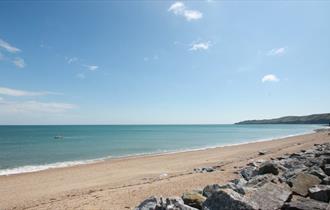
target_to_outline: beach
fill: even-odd
[[[273,140],[200,150],[165,154],[139,156],[111,159],[96,163],[75,166],[7,176],[0,176],[0,209],[116,209],[132,209],[143,200],[151,195],[180,196],[183,192],[195,189],[199,189],[208,184],[223,183],[238,177],[237,171],[249,162],[261,159],[267,160],[288,153],[297,152],[301,150],[310,148],[315,144],[330,142],[330,137],[326,131]],[[193,170],[202,167],[211,167],[216,168],[215,172],[205,173],[197,173]],[[261,150],[267,151],[266,155],[258,155]]]

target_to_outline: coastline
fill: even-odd
[[[147,156],[153,156],[173,154],[180,153],[205,150],[218,148],[225,147],[235,146],[268,141],[273,141],[291,137],[299,136],[314,133],[319,131],[317,130],[327,129],[322,126],[319,127],[321,128],[317,128],[310,131],[294,134],[287,135],[276,137],[265,138],[254,140],[249,140],[238,143],[228,144],[224,144],[212,145],[200,148],[176,149],[178,150],[168,151],[153,152],[147,153],[135,154],[120,156],[116,156],[114,157],[110,155],[105,157],[95,158],[97,159],[78,160],[59,162],[51,163],[40,165],[31,165],[21,166],[13,168],[4,169],[0,169],[0,176],[8,176],[28,173],[32,173],[47,170],[63,168],[84,165],[95,164],[101,162],[117,159],[130,158],[135,158]]]
[[[165,196],[178,195],[185,191],[195,189],[213,183],[223,183],[238,176],[235,171],[252,160],[269,159],[290,152],[296,152],[302,149],[308,149],[316,143],[330,142],[330,137],[327,132],[314,133],[267,141],[220,147],[209,149],[168,154],[128,157],[108,160],[97,163],[45,170],[32,173],[26,173],[7,176],[0,176],[0,209],[108,209],[131,209],[142,200],[151,195],[161,195]],[[194,169],[200,167],[210,167],[216,167],[220,170],[210,173],[195,173]],[[267,154],[263,156],[258,155],[259,150],[268,150]]]

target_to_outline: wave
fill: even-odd
[[[0,176],[8,175],[12,175],[17,174],[34,172],[41,171],[49,169],[61,168],[73,166],[80,165],[95,163],[103,161],[112,157],[110,156],[107,157],[95,159],[86,160],[72,161],[58,162],[49,164],[39,165],[29,165],[15,168],[7,169],[1,169],[0,172]]]
[[[28,173],[46,170],[49,169],[61,168],[73,166],[80,165],[90,164],[104,161],[109,159],[128,158],[132,158],[142,156],[155,156],[167,154],[181,153],[183,152],[198,151],[216,148],[223,147],[242,145],[252,143],[262,142],[275,140],[302,135],[308,134],[315,133],[315,129],[311,131],[282,136],[267,138],[255,140],[250,140],[242,142],[231,144],[221,144],[196,148],[191,148],[172,150],[171,151],[167,150],[160,150],[152,152],[146,153],[139,153],[113,157],[114,156],[108,156],[100,158],[87,160],[69,161],[52,163],[48,164],[40,165],[29,165],[15,168],[5,169],[0,169],[0,176],[5,176],[24,173]]]

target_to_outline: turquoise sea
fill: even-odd
[[[311,132],[315,129],[321,127],[321,125],[91,125],[67,125],[63,126],[0,126],[0,175],[5,175],[42,170],[52,168],[88,163],[115,157],[181,151],[208,148],[218,146],[230,145],[262,140],[268,140],[281,137]],[[54,136],[64,136],[55,140]]]

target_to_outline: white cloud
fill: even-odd
[[[263,84],[265,82],[278,82],[279,80],[276,75],[272,74],[267,74],[269,75],[265,75],[262,79]]]
[[[211,45],[212,44],[208,41],[209,42],[200,42],[192,44],[191,48],[189,50],[193,51],[202,50],[208,50]]]
[[[69,65],[70,64],[78,61],[78,58],[77,57],[73,57],[71,58],[66,58],[66,59]]]
[[[176,15],[182,16],[186,18],[187,21],[196,20],[200,19],[204,16],[203,15],[200,11],[196,10],[193,10],[187,9],[183,2],[176,2],[172,4],[168,10],[170,12],[174,13]]]
[[[16,58],[13,60],[12,59],[12,63],[16,65],[16,66],[20,68],[24,68],[26,65],[25,61],[24,60],[24,59],[18,57]]]
[[[189,21],[193,20],[197,20],[202,18],[203,16],[203,15],[200,11],[196,10],[185,10],[184,13],[185,18]]]
[[[1,39],[0,40],[0,47],[11,53],[13,53],[20,52],[21,50],[13,46]]]
[[[268,51],[267,55],[270,56],[280,56],[284,55],[287,51],[288,50],[284,47],[280,47],[282,48],[274,48],[269,51]]]
[[[7,101],[1,100],[0,103],[0,113],[7,113],[5,114],[12,113],[60,113],[76,108],[77,106],[73,104],[65,103],[50,102],[44,103],[46,102],[30,101]]]
[[[5,95],[18,97],[23,96],[35,96],[52,95],[60,95],[60,93],[46,91],[38,92],[34,92],[30,91],[20,90],[4,87],[0,87],[0,95]]]
[[[85,79],[86,77],[84,73],[78,73],[76,76],[80,79]]]
[[[99,67],[100,66],[92,65],[85,65],[83,66],[87,67],[88,70],[92,71],[96,71]]]

